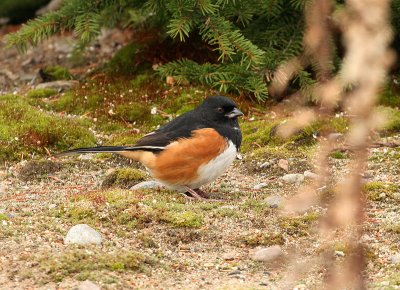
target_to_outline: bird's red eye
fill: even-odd
[[[223,113],[224,112],[223,108],[220,107],[216,110],[220,113]]]

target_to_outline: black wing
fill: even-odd
[[[180,138],[187,138],[191,136],[193,130],[204,128],[207,127],[203,123],[199,118],[197,112],[191,111],[180,116],[158,129],[146,135],[136,143],[133,147],[144,147],[143,149],[154,147],[164,147],[177,140]]]

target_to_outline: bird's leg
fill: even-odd
[[[198,195],[206,199],[209,199],[210,198],[209,194],[203,191],[199,188],[193,190],[198,194]]]
[[[190,193],[191,196],[196,199],[200,200],[204,200],[205,199],[194,190],[190,188],[187,186],[184,187],[186,188],[188,193]]]

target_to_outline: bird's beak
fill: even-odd
[[[231,119],[239,116],[242,116],[243,114],[238,108],[234,108],[232,111],[224,115],[226,116],[226,117]]]

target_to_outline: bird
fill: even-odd
[[[232,99],[222,96],[210,96],[194,109],[179,116],[158,129],[143,136],[136,144],[127,146],[103,146],[72,149],[56,155],[59,157],[76,154],[93,153],[114,153],[139,162],[144,165],[152,177],[168,188],[183,193],[187,197],[195,199],[209,199],[208,194],[202,191],[199,187],[209,184],[223,174],[237,157],[242,141],[242,136],[238,120],[243,114]]]

